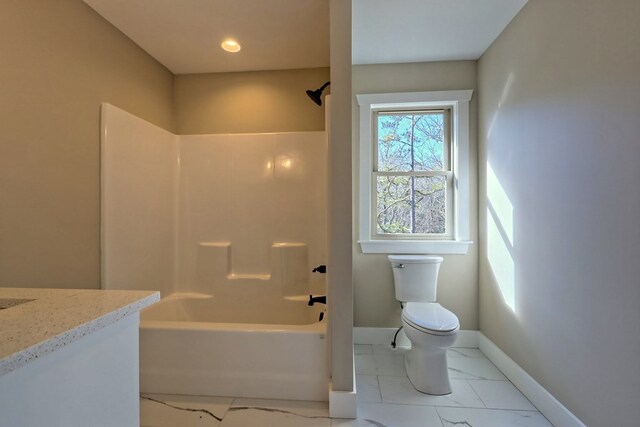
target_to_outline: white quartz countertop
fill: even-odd
[[[0,288],[0,376],[25,365],[30,361],[43,356],[75,341],[101,328],[111,324],[152,304],[161,299],[158,292],[146,291],[54,289]],[[18,300],[32,300],[17,304]]]

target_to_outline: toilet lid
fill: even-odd
[[[449,332],[459,328],[459,321],[457,316],[437,303],[424,303],[408,302],[404,308],[402,313],[403,319],[415,327],[437,332]]]
[[[421,255],[388,255],[388,258],[391,262],[407,264],[413,264],[415,263],[420,264],[441,263],[443,260],[443,258],[439,256]]]

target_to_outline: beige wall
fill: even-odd
[[[640,364],[640,308],[640,235],[638,223],[640,216],[640,119],[640,2],[633,0],[606,2],[599,0],[531,0],[479,61],[480,127],[480,178],[490,166],[497,179],[480,179],[480,330],[493,341],[588,426],[617,426],[637,424],[640,419]],[[506,304],[504,297],[515,291],[513,309]]]
[[[253,133],[299,131],[320,131],[325,129],[324,120],[324,107],[317,106],[306,96],[306,90],[310,89],[314,90],[330,79],[329,68],[306,69],[176,75],[175,80],[175,96],[176,128],[178,134]],[[330,93],[330,86],[324,93]]]
[[[99,286],[100,271],[99,260],[100,214],[99,129],[100,103],[106,101],[165,128],[172,129],[172,74],[79,0],[4,0],[0,17],[0,184],[0,286],[95,288]]]
[[[449,62],[353,66],[353,94],[420,91],[476,89],[476,61],[456,61]],[[392,272],[385,254],[363,254],[357,242],[358,218],[358,199],[354,196],[354,216],[355,220],[353,240],[354,244],[353,250],[355,307],[355,326],[380,327],[400,327],[401,308],[395,299]],[[466,255],[445,255],[440,272],[438,291],[439,302],[457,315],[463,329],[478,329],[477,262],[477,244],[473,243]],[[477,151],[476,145],[477,125],[477,93],[474,92],[470,105],[470,149],[471,239],[477,243],[477,220],[476,173]],[[358,194],[359,134],[358,106],[354,96],[353,100],[354,172],[353,194]]]

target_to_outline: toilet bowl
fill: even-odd
[[[458,318],[452,313],[436,303],[412,303],[406,304],[402,314],[402,323],[405,333],[411,344],[411,348],[405,355],[405,367],[409,378],[414,387],[421,392],[433,395],[446,395],[452,392],[448,375],[447,356],[447,351],[455,342],[459,328]]]
[[[421,392],[434,395],[445,395],[451,393],[447,362],[447,351],[455,342],[459,328],[459,321],[455,314],[440,305],[436,300],[437,278],[442,258],[437,256],[391,255],[388,257],[393,270],[396,299],[404,303],[401,319],[405,333],[411,344],[411,348],[405,355],[405,365],[408,377],[416,389]]]

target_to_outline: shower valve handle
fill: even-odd
[[[315,296],[309,295],[309,297],[308,306],[312,306],[317,303],[325,304],[327,303],[326,298],[326,296]]]
[[[317,272],[323,274],[325,274],[327,270],[327,269],[326,265],[321,265],[314,268],[313,268],[312,272]]]

